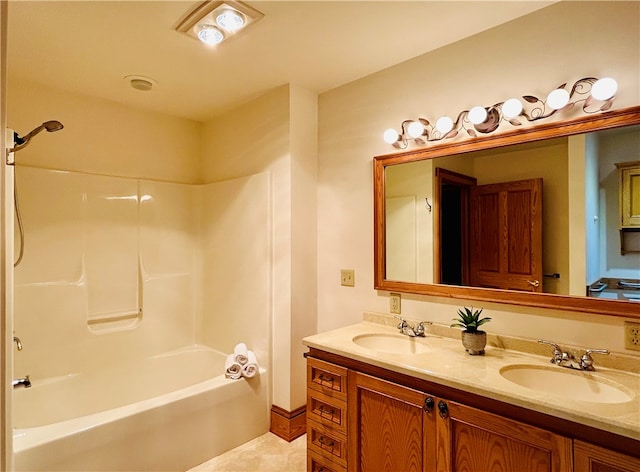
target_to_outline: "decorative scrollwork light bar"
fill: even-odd
[[[614,79],[588,77],[576,81],[568,92],[566,83],[553,90],[544,100],[531,95],[523,95],[522,99],[512,98],[488,107],[476,106],[468,110],[461,111],[454,122],[449,116],[442,116],[434,124],[424,118],[402,121],[400,133],[393,129],[387,129],[384,133],[384,141],[399,149],[406,149],[411,141],[420,146],[433,142],[454,138],[462,131],[473,137],[494,132],[504,120],[515,126],[522,126],[522,117],[530,123],[548,118],[560,111],[567,111],[582,103],[582,112],[590,114],[609,110],[613,103],[618,86]]]

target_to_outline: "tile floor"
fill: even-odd
[[[193,468],[187,472],[214,472],[218,471],[231,472],[306,472],[306,434],[289,443],[269,432],[253,440]]]

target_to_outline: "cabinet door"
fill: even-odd
[[[437,472],[502,472],[507,471],[530,472],[572,472],[572,444],[570,439],[552,433],[548,431],[452,402],[438,399],[437,404]]]
[[[430,403],[426,401],[429,397],[421,392],[349,370],[348,425],[349,438],[348,455],[348,470],[368,472],[399,471],[408,472],[435,471],[435,412],[427,413]]]
[[[575,472],[636,472],[640,471],[640,459],[615,452],[596,446],[576,440],[574,443]]]

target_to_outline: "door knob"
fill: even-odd
[[[540,286],[540,284],[539,280],[527,280],[527,283],[531,286],[536,288]]]

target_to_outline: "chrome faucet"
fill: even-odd
[[[592,353],[603,354],[607,355],[610,354],[610,351],[606,349],[587,349],[580,359],[579,363],[581,370],[591,371],[595,371],[595,368],[593,366],[593,360],[591,356]]]
[[[426,333],[426,329],[425,325],[432,324],[432,323],[427,321],[423,321],[419,322],[417,326],[414,327],[409,324],[405,319],[398,315],[394,316],[400,321],[397,327],[401,333],[411,337],[425,337]]]
[[[550,345],[554,348],[553,356],[550,361],[550,362],[562,367],[571,368],[571,369],[589,371],[595,371],[591,354],[595,353],[602,354],[609,354],[611,351],[604,349],[587,349],[578,361],[572,353],[563,351],[557,344],[549,341],[541,339],[537,342]],[[577,366],[574,365],[573,361],[577,362]]]
[[[19,337],[13,336],[13,340],[16,344],[18,352],[19,351],[23,350],[23,346]]]
[[[31,382],[29,376],[30,375],[28,375],[23,378],[18,379],[14,379],[12,383],[14,389],[19,387],[30,388],[31,386]]]

